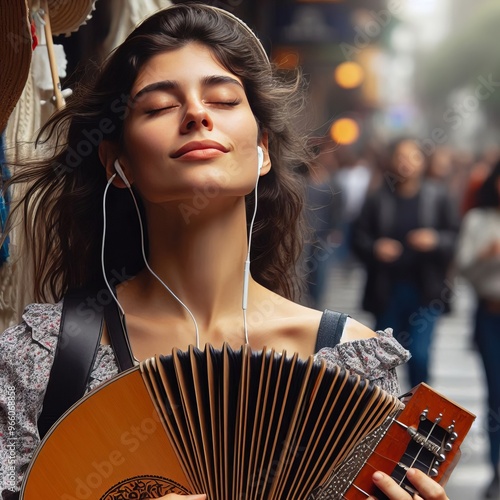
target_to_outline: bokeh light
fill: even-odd
[[[355,62],[348,61],[340,64],[335,70],[334,74],[334,78],[337,84],[341,87],[349,89],[358,87],[363,82],[364,78],[364,70],[359,64]]]
[[[333,123],[330,129],[330,135],[333,140],[337,143],[342,145],[346,145],[353,144],[359,137],[360,131],[358,123],[354,119],[350,118],[340,118]]]

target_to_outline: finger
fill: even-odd
[[[449,500],[443,487],[423,472],[417,469],[410,468],[407,472],[407,477],[423,498],[427,500]]]
[[[400,500],[410,500],[412,497],[399,486],[391,477],[384,473],[378,471],[373,474],[372,478],[375,484],[389,499]]]

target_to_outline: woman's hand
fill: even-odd
[[[391,477],[384,473],[380,472],[374,473],[373,478],[374,484],[391,500],[449,500],[443,487],[418,469],[409,469],[407,473],[407,477],[412,484],[419,493],[412,496],[397,484]],[[367,500],[377,500],[370,496]]]
[[[424,252],[428,252],[433,250],[438,246],[439,236],[437,231],[431,228],[421,228],[410,231],[407,236],[407,241],[411,248],[417,251]]]
[[[374,254],[377,259],[382,262],[387,263],[391,263],[397,260],[401,255],[403,251],[402,245],[399,241],[389,238],[383,237],[376,240],[374,246]]]

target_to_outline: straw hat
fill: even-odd
[[[95,0],[48,0],[48,7],[52,32],[54,35],[69,34],[75,31],[90,18],[91,13],[95,7]]]
[[[0,37],[0,66],[1,70],[0,89],[0,133],[4,130],[8,119],[22,92],[29,74],[32,52],[32,42],[28,12],[27,0],[15,0],[10,2],[0,1]]]
[[[0,133],[5,129],[8,119],[20,97],[29,75],[32,55],[32,39],[30,27],[30,7],[32,12],[36,12],[41,6],[40,0],[0,0],[0,58]],[[68,35],[76,30],[89,19],[96,0],[48,0],[48,8],[51,27],[53,35],[64,34]]]

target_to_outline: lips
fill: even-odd
[[[193,151],[198,151],[202,152],[204,150],[216,150],[225,153],[229,150],[219,143],[214,141],[191,141],[183,146],[172,154],[172,158],[178,158],[184,155]]]

